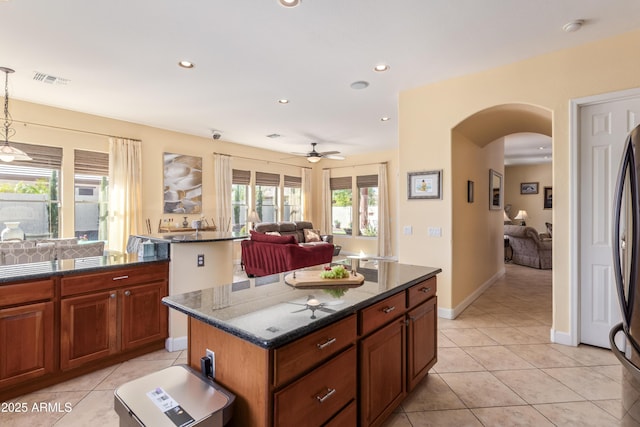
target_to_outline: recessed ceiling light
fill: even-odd
[[[568,32],[574,32],[580,30],[584,23],[584,20],[578,19],[580,20],[574,20],[567,23],[562,27],[563,31]]]
[[[183,60],[178,63],[179,66],[183,68],[189,69],[194,68],[195,64],[189,61]]]
[[[287,99],[280,99],[279,98],[278,103],[283,104],[288,104],[289,102],[289,100]]]
[[[386,64],[379,64],[374,67],[374,71],[379,72],[383,72],[389,70],[390,66]]]
[[[388,117],[384,116],[386,117],[382,117],[380,120],[384,122],[389,121],[390,119],[390,117]]]
[[[365,81],[357,81],[355,82],[354,82],[349,86],[353,89],[359,90],[360,89],[364,89],[368,87],[369,85],[369,83]]]
[[[545,147],[541,146],[540,145],[539,150],[544,150],[544,148]]]
[[[282,6],[287,7],[295,7],[299,5],[301,0],[279,0],[279,2]]]

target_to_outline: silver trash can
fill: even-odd
[[[176,365],[126,383],[117,388],[114,393],[114,408],[119,417],[121,427],[173,427],[192,426],[223,427],[231,418],[235,396],[214,382],[204,377],[199,373],[184,365]]]

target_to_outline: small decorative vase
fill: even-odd
[[[182,221],[182,225],[184,228],[188,228],[189,227],[189,223],[187,219],[188,217],[185,216],[184,219],[183,223]]]
[[[20,222],[5,222],[5,227],[0,234],[0,238],[2,241],[13,240],[24,240],[25,235],[23,230],[19,226]]]

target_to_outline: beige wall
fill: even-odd
[[[550,111],[553,117],[553,182],[554,198],[553,221],[554,225],[553,316],[553,327],[556,332],[570,333],[571,312],[570,287],[570,260],[575,254],[570,253],[571,231],[570,177],[571,177],[569,104],[571,99],[632,88],[640,86],[640,57],[632,54],[640,43],[640,30],[624,35],[537,57],[483,72],[425,86],[401,93],[399,103],[400,118],[399,139],[400,176],[404,176],[408,171],[428,169],[444,169],[444,196],[442,201],[418,204],[406,200],[406,190],[401,189],[399,201],[399,226],[412,225],[417,232],[411,236],[399,235],[399,259],[404,262],[443,267],[443,272],[439,278],[439,303],[445,309],[453,309],[452,289],[457,287],[452,271],[454,267],[452,243],[453,176],[467,172],[453,168],[452,130],[462,121],[475,113],[496,105],[520,103],[541,107]],[[428,238],[425,228],[416,224],[438,225],[443,227],[443,238]],[[465,266],[471,270],[481,269],[482,259]],[[482,278],[478,278],[475,287],[482,287]],[[500,244],[487,242],[489,249]],[[494,239],[501,240],[503,235],[497,234]],[[479,221],[478,226],[483,227],[488,225]],[[502,256],[497,250],[494,256],[498,258]],[[503,135],[491,135],[497,138]]]
[[[546,232],[545,222],[552,223],[552,209],[544,209],[544,187],[552,187],[552,163],[532,165],[521,165],[505,166],[505,205],[511,204],[510,218],[514,218],[519,210],[523,209],[527,211],[529,218],[526,222],[527,226],[534,227],[539,233]],[[520,184],[525,182],[538,182],[539,191],[538,194],[520,194]]]
[[[397,150],[349,157],[344,161],[325,161],[312,165],[303,158],[292,158],[286,154],[208,138],[194,136],[113,119],[75,112],[12,99],[11,108],[16,134],[11,140],[63,148],[63,169],[61,179],[61,236],[72,236],[74,228],[73,198],[74,194],[73,161],[73,149],[108,152],[108,134],[142,141],[143,167],[143,218],[149,218],[154,229],[162,218],[171,218],[182,223],[183,215],[162,214],[163,204],[163,152],[169,152],[203,157],[203,212],[204,218],[214,218],[215,211],[213,152],[231,155],[232,168],[300,176],[302,167],[313,167],[313,211],[307,220],[319,225],[321,216],[320,203],[322,168],[335,168],[337,174],[377,173],[377,167],[373,163],[388,162],[392,212],[394,216],[397,196]],[[347,250],[376,253],[375,238],[339,239]],[[236,247],[235,259],[239,259],[239,249]],[[189,215],[194,218],[201,215]]]

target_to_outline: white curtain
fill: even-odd
[[[301,219],[307,221],[312,218],[312,179],[311,181],[312,174],[312,170],[308,168],[302,168],[301,180],[302,194],[302,212]]]
[[[324,169],[322,177],[322,215],[321,219],[320,228],[321,233],[326,234],[332,234],[332,225],[331,221],[332,217],[332,204],[330,182],[330,170]]]
[[[388,190],[387,167],[386,163],[379,164],[378,175],[378,241],[378,256],[392,256],[391,244],[390,221]]]
[[[125,252],[128,239],[131,234],[139,234],[143,230],[142,207],[142,169],[141,142],[120,138],[109,138],[109,204],[110,216],[108,249],[112,251]]]
[[[232,175],[231,160],[228,155],[214,154],[215,197],[215,218],[218,223],[218,231],[230,231],[230,223],[232,212],[232,208],[231,204],[232,198]]]

